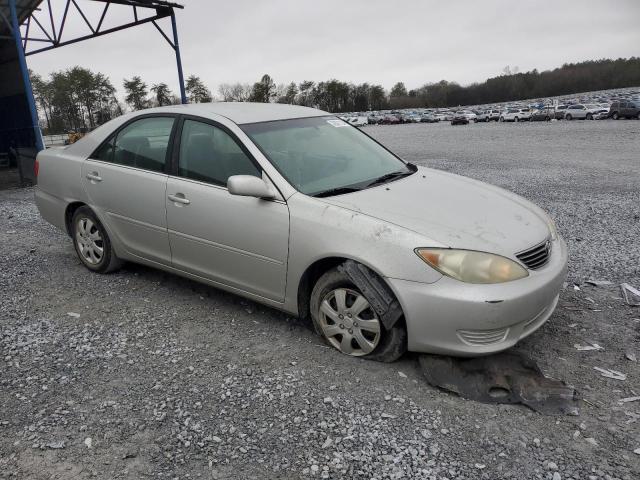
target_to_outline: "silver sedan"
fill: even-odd
[[[187,277],[311,320],[316,330],[329,344],[345,354],[387,361],[396,360],[405,350],[460,355],[477,355],[504,350],[538,329],[553,313],[567,269],[567,249],[548,215],[532,203],[512,193],[478,181],[405,162],[363,132],[328,113],[309,108],[274,104],[217,103],[157,108],[121,116],[66,148],[44,150],[38,155],[36,201],[42,217],[71,236],[80,261],[90,270],[104,274],[118,268],[124,261],[137,262]]]

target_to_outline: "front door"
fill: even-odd
[[[226,187],[227,179],[233,175],[263,175],[257,163],[230,131],[212,122],[185,119],[179,137],[177,177],[170,177],[167,184],[166,207],[169,238],[172,254],[172,263],[177,268],[237,289],[277,301],[283,301],[285,290],[289,226],[289,211],[285,202],[230,195]]]
[[[127,124],[106,141],[82,166],[82,181],[92,206],[120,241],[129,254],[164,264],[170,265],[171,257],[167,231],[165,210],[166,188],[168,176],[165,172],[167,161],[171,134],[175,119],[169,116],[145,117]]]

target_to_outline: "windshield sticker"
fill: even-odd
[[[338,119],[331,119],[326,122],[335,127],[343,127],[348,126],[348,123]]]

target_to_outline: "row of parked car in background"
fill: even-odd
[[[461,108],[456,110],[450,109],[412,109],[354,113],[339,115],[342,119],[355,126],[361,126],[373,124],[388,125],[410,123],[428,123],[449,122],[453,125],[466,124],[473,122],[509,122],[532,121],[570,120],[640,119],[640,90],[631,93],[637,95],[629,98],[617,98],[608,99],[600,97],[585,98],[591,102],[568,101],[561,103],[556,100],[553,104],[540,102],[525,105],[521,104]]]

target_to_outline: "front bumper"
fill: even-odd
[[[555,309],[567,271],[567,249],[564,241],[559,238],[553,242],[551,258],[545,266],[536,270],[529,270],[529,276],[523,279],[500,284],[480,285],[464,283],[445,276],[433,284],[427,284],[396,279],[387,279],[402,306],[405,315],[408,337],[408,347],[409,351],[466,356],[482,355],[505,350],[532,333],[547,321]]]

